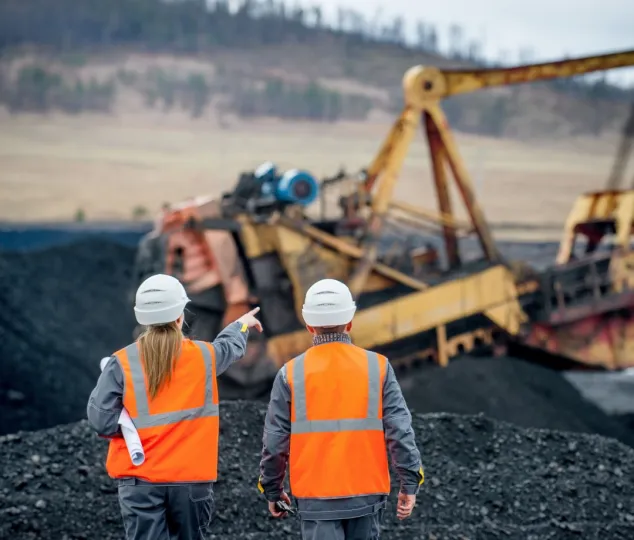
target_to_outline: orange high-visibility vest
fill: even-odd
[[[387,368],[387,358],[346,343],[326,343],[312,348],[286,364],[287,380],[291,390],[290,482],[293,495],[299,498],[332,498],[390,493],[390,479],[382,417],[382,390]]]
[[[140,347],[135,343],[115,353],[123,370],[124,378],[123,403],[138,431],[145,454],[145,461],[139,466],[133,466],[124,440],[120,438],[111,440],[106,463],[107,472],[112,478],[135,477],[154,483],[189,482],[209,482],[216,481],[219,432],[219,413],[215,351],[211,343],[185,339],[170,382],[164,385],[153,400],[149,399],[144,367],[140,357]]]

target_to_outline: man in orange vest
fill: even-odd
[[[275,517],[284,517],[287,513],[281,503],[291,504],[283,488],[287,462],[290,466],[290,488],[298,504],[303,540],[366,540],[379,538],[380,524],[390,487],[387,453],[388,448],[401,482],[396,516],[403,520],[411,515],[424,474],[411,423],[411,417],[393,370],[385,356],[352,345],[349,334],[356,307],[349,289],[340,281],[325,279],[316,283],[307,291],[302,313],[307,329],[313,336],[313,347],[290,361],[279,370],[273,385],[264,429],[259,488],[268,501],[270,513]]]
[[[135,342],[115,352],[106,365],[88,401],[87,410],[88,421],[99,435],[110,439],[106,468],[109,475],[117,480],[119,500],[127,540],[199,540],[209,528],[213,511],[213,483],[217,478],[219,423],[219,397],[216,377],[244,356],[250,327],[262,332],[262,324],[254,317],[260,308],[254,309],[226,327],[212,343],[187,339],[182,332],[185,305],[190,301],[182,284],[171,275],[157,274],[146,279],[137,290],[134,310],[137,322],[146,329]],[[139,435],[146,459],[141,463],[133,463],[118,423],[123,408],[127,411]]]

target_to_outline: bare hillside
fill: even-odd
[[[319,5],[308,8],[291,7],[280,0],[242,0],[233,11],[221,0],[206,3],[122,0],[105,5],[99,0],[84,0],[82,11],[74,8],[73,0],[8,0],[0,4],[0,70],[0,104],[12,113],[61,111],[65,113],[133,114],[150,109],[167,114],[184,113],[195,119],[213,117],[223,126],[232,116],[244,119],[267,117],[316,122],[364,121],[379,114],[394,115],[402,106],[402,76],[409,67],[424,63],[447,69],[486,65],[476,42],[469,42],[466,49],[453,49],[449,57],[439,51],[437,30],[423,21],[370,21],[365,14],[343,10],[335,29],[324,24]],[[590,84],[575,79],[493,89],[447,99],[444,106],[450,123],[460,131],[496,136],[553,138],[580,135],[596,136],[620,130],[632,93],[600,81]],[[417,45],[404,45],[404,24],[417,24],[419,37]]]

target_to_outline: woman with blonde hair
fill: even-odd
[[[212,343],[187,339],[183,335],[184,309],[189,300],[181,283],[172,276],[158,274],[146,279],[137,290],[134,310],[137,321],[146,328],[134,343],[114,353],[104,369],[89,399],[87,410],[88,420],[98,434],[110,440],[106,464],[107,473],[118,482],[118,495],[127,540],[165,540],[174,539],[191,540],[203,538],[210,525],[213,511],[213,484],[217,478],[219,422],[219,399],[216,378],[232,364],[244,356],[250,327],[262,332],[262,325],[254,316],[260,309],[254,309],[227,326]],[[132,462],[117,421],[125,407],[138,432],[145,454],[145,461],[137,467]]]

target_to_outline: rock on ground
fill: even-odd
[[[23,430],[33,430],[79,420],[85,416],[86,402],[99,374],[99,359],[128,343],[134,323],[133,313],[128,298],[134,250],[115,243],[93,240],[86,240],[75,244],[27,253],[0,253],[0,384],[0,434]]]
[[[629,540],[634,537],[634,451],[618,442],[597,436],[519,428],[480,416],[460,416],[448,414],[415,415],[413,420],[427,476],[412,518],[402,523],[395,520],[395,486],[385,515],[383,537],[391,539],[480,540],[494,539],[517,540],[568,539]],[[121,539],[122,529],[113,481],[106,476],[103,463],[107,443],[94,435],[85,421],[36,432],[0,437],[0,538],[25,539]],[[254,539],[299,539],[298,522],[292,518],[278,522],[267,515],[266,505],[256,489],[265,404],[252,402],[222,402],[221,413],[220,478],[215,489],[217,511],[211,538]]]

